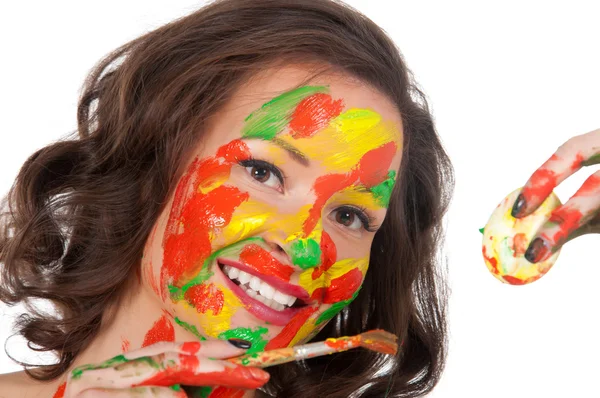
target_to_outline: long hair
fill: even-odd
[[[206,120],[223,106],[247,79],[273,62],[302,63],[309,61],[329,65],[376,88],[395,104],[402,118],[404,138],[402,162],[385,221],[373,240],[369,268],[360,295],[319,333],[315,339],[354,334],[380,327],[397,335],[402,344],[398,355],[390,358],[361,349],[273,368],[267,390],[281,397],[416,396],[429,392],[439,379],[447,355],[447,287],[439,253],[442,236],[442,218],[448,206],[453,185],[453,169],[438,137],[426,100],[392,40],[370,19],[341,2],[326,0],[217,0],[189,15],[176,20],[123,45],[105,57],[93,68],[84,84],[77,111],[78,127],[74,133],[35,152],[27,159],[3,202],[0,223],[1,300],[9,305],[44,298],[56,306],[56,315],[32,309],[17,320],[17,330],[35,350],[56,352],[59,362],[30,369],[35,364],[23,363],[28,374],[39,381],[60,378],[80,352],[93,342],[108,307],[120,301],[139,271],[142,249],[154,224],[176,184],[190,150],[202,140]]]

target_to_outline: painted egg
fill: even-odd
[[[537,231],[548,219],[552,211],[561,205],[559,198],[552,192],[549,196],[535,212],[526,217],[518,219],[510,215],[513,205],[521,189],[517,189],[506,197],[495,209],[483,231],[482,253],[489,271],[502,282],[517,285],[527,284],[535,281],[544,275],[550,269],[557,259],[560,250],[556,251],[552,256],[545,261],[532,264],[524,256],[530,242],[534,238]]]

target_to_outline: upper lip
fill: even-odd
[[[295,297],[301,301],[308,302],[310,297],[307,291],[302,287],[288,283],[274,276],[268,275],[264,275],[245,264],[238,261],[225,258],[217,258],[216,260],[218,264],[231,266],[239,269],[259,278],[270,285],[277,290],[285,294]]]

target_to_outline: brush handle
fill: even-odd
[[[326,341],[311,343],[293,347],[271,350],[259,353],[250,354],[228,359],[228,361],[240,365],[257,367],[262,368],[299,360],[316,357],[343,351],[360,346],[360,338],[356,339],[357,335],[352,337],[343,337],[335,339],[327,339]]]

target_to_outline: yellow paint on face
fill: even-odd
[[[278,212],[276,207],[250,198],[237,207],[228,225],[219,232],[227,242],[233,242],[241,240],[254,235],[257,230],[263,226],[267,220],[275,217]]]
[[[193,315],[199,320],[199,324],[201,325],[203,333],[211,337],[217,338],[219,334],[230,329],[231,329],[231,319],[238,310],[244,307],[241,301],[234,294],[230,289],[220,284],[215,284],[217,288],[223,292],[224,298],[223,306],[221,311],[218,315],[208,314],[197,314]]]
[[[198,186],[198,192],[201,192],[202,194],[206,194],[217,188],[226,182],[229,178],[229,174],[218,174],[214,176],[214,177],[201,182]]]
[[[399,141],[399,130],[394,123],[383,121],[380,115],[372,110],[351,108],[332,120],[328,126],[310,138],[295,139],[288,134],[279,136],[280,139],[295,147],[313,159],[320,161],[329,173],[346,173],[356,166],[363,155],[371,150],[393,141]]]
[[[310,296],[317,288],[324,287],[329,287],[331,284],[331,280],[335,279],[342,276],[355,268],[359,269],[364,277],[367,271],[369,263],[367,257],[358,259],[350,258],[340,260],[333,264],[327,271],[322,273],[318,278],[313,280],[312,275],[315,269],[308,269],[300,274],[299,281],[300,286],[307,290]]]
[[[358,206],[361,206],[368,210],[374,211],[382,209],[381,205],[377,203],[373,194],[364,187],[356,186],[350,186],[332,195],[329,201],[331,203],[351,203]]]
[[[311,317],[300,327],[294,337],[288,345],[289,348],[307,339],[311,334],[317,327],[315,324],[317,317]]]

